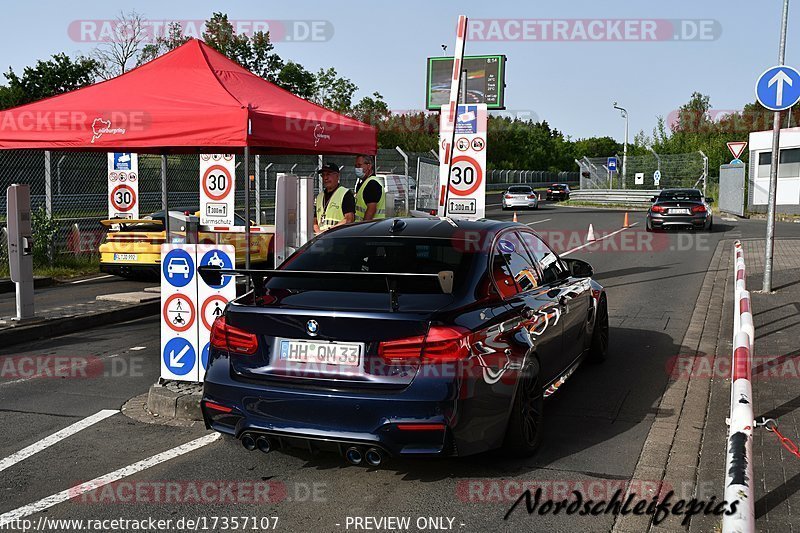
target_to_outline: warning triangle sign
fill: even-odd
[[[735,159],[739,159],[744,150],[748,143],[746,142],[737,141],[735,142],[727,142],[727,145],[734,158]]]

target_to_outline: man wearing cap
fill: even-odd
[[[356,157],[354,169],[357,179],[355,200],[356,216],[355,221],[385,219],[385,196],[382,184],[374,174],[374,166],[372,156],[360,155]]]
[[[333,163],[326,163],[317,171],[322,178],[323,186],[315,201],[315,215],[313,229],[316,235],[333,227],[354,222],[355,212],[355,201],[352,191],[340,185],[339,180],[340,172],[338,166]]]

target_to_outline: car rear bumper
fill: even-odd
[[[156,264],[141,263],[101,262],[99,266],[100,273],[101,272],[124,277],[135,275],[146,275],[155,277],[159,276],[160,265]]]
[[[503,206],[508,207],[515,207],[532,208],[538,206],[538,200],[532,200],[524,199],[526,200],[508,199],[503,199]]]
[[[710,218],[706,214],[699,215],[667,215],[650,214],[648,215],[652,228],[683,227],[704,228]]]
[[[323,449],[340,452],[349,446],[378,447],[391,456],[441,456],[474,454],[498,447],[502,442],[513,398],[514,386],[502,383],[486,384],[482,378],[442,377],[443,373],[433,372],[431,376],[417,376],[411,384],[401,389],[376,389],[349,391],[313,388],[273,382],[244,382],[231,377],[228,357],[212,358],[205,378],[203,398],[203,416],[208,428],[240,438],[246,433],[268,436],[284,445],[298,444],[308,449]],[[221,412],[207,406],[208,401],[232,410],[228,413]]]

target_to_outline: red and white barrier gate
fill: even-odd
[[[725,472],[725,483],[724,498],[729,504],[738,500],[738,505],[735,513],[723,517],[723,533],[744,532],[755,532],[754,495],[754,485],[752,459],[752,432],[755,425],[752,400],[751,367],[751,359],[753,348],[754,329],[750,296],[745,284],[746,278],[744,257],[740,240],[734,243],[734,278],[735,282],[734,321],[731,386],[731,399],[729,421],[729,432]]]

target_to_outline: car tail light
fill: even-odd
[[[533,195],[528,195],[527,198],[530,199],[536,199],[536,195],[532,194]]]
[[[396,425],[397,429],[404,431],[444,431],[446,428],[445,424],[441,423],[401,423]]]
[[[207,401],[202,401],[203,404],[207,409],[217,411],[223,413],[231,413],[233,410],[233,408],[221,405],[213,402]]]
[[[258,340],[256,335],[227,324],[224,317],[219,317],[213,322],[210,338],[210,345],[218,349],[239,354],[248,355],[254,354],[258,348]]]
[[[508,194],[504,196],[506,197],[504,198],[508,199],[512,199],[513,197],[512,195]]]
[[[388,341],[384,341],[379,344],[378,351],[379,356],[389,362],[398,363],[408,363],[418,361],[424,363],[433,363],[452,362],[465,359],[469,354],[469,331],[463,328],[443,326],[432,326],[426,336],[417,336]]]
[[[651,208],[651,211],[657,213],[662,213],[666,211],[666,209],[662,206],[657,205],[653,205]]]
[[[706,210],[705,206],[702,205],[692,206],[691,211],[693,213],[704,213],[707,211]]]
[[[547,189],[546,191],[547,193],[551,193],[552,191],[551,189]]]

